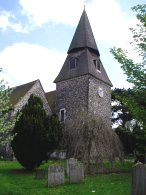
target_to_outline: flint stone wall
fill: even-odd
[[[73,114],[78,113],[84,113],[82,112],[88,113],[86,112],[96,115],[94,116],[98,116],[106,118],[106,120],[109,120],[109,124],[111,127],[111,90],[110,86],[103,82],[97,79],[90,75],[87,75],[79,77],[72,79],[70,79],[66,81],[58,82],[56,85],[57,96],[56,101],[56,112],[59,116],[59,110],[65,108],[66,112],[66,118],[70,118]],[[103,90],[104,95],[101,97],[99,96],[98,91],[98,90],[100,86]]]
[[[87,112],[88,106],[88,75],[80,77],[78,77],[73,79],[69,79],[69,80],[56,83],[56,90],[57,94],[56,99],[56,111],[59,116],[59,110],[65,108],[66,110],[66,116],[67,118],[78,112]]]
[[[30,98],[31,94],[33,94],[37,96],[38,97],[40,97],[43,102],[43,106],[47,113],[47,114],[51,115],[52,113],[52,112],[49,105],[44,93],[43,89],[39,81],[37,81],[32,87],[19,101],[14,107],[14,112],[13,110],[12,116],[15,116],[18,111],[22,109],[23,106],[27,103],[29,98]]]
[[[110,86],[98,80],[93,77],[90,77],[89,80],[89,88],[88,109],[89,113],[94,114],[94,115],[102,118],[106,118],[106,121],[110,121],[109,122],[108,126],[109,124],[111,127],[111,90]],[[103,92],[103,97],[100,97],[98,93],[98,89],[101,88],[102,88]]]

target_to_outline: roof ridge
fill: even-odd
[[[29,84],[34,83],[41,80],[37,79],[36,80],[29,82],[19,85],[18,85],[14,87],[11,88],[15,88],[23,86]]]
[[[31,89],[34,84],[35,86],[35,83],[39,81],[40,83],[40,80],[38,79],[18,86],[12,88],[12,93],[10,95],[10,100],[13,106],[17,103],[18,103],[18,102],[20,99],[22,97]]]

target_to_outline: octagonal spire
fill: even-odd
[[[97,47],[93,33],[91,27],[88,17],[86,13],[85,9],[84,9],[79,22],[74,35],[68,51],[68,54],[74,51],[85,48],[89,48],[93,50],[99,55],[100,55]]]

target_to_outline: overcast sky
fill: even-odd
[[[126,81],[126,77],[121,70],[120,65],[113,58],[112,54],[110,54],[110,48],[116,46],[118,47],[129,48],[128,44],[131,40],[131,34],[128,28],[135,25],[137,21],[136,20],[135,14],[131,9],[132,6],[139,4],[144,4],[146,0],[64,0],[0,0],[0,66],[3,70],[3,74],[0,74],[0,80],[3,78],[9,82],[9,86],[17,86],[38,79],[40,79],[45,91],[50,91],[55,89],[55,85],[53,82],[60,70],[64,62],[67,55],[67,51],[84,8],[84,4],[100,53],[102,62],[110,79],[112,82],[114,87],[118,87],[122,88],[131,86]],[[135,55],[132,51],[130,56],[134,57]]]

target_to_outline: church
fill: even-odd
[[[56,83],[56,90],[46,93],[43,88],[39,79],[19,86],[15,87],[11,95],[11,103],[13,106],[13,115],[15,115],[27,102],[31,94],[33,94],[41,98],[43,102],[44,108],[49,115],[54,113],[58,115],[60,121],[63,122],[68,118],[72,117],[78,113],[88,113],[97,117],[104,118],[109,122],[109,125],[111,125],[111,90],[112,84],[108,76],[100,59],[100,53],[97,46],[87,14],[85,9],[84,9],[78,24],[69,48],[67,52],[67,56],[58,75],[57,74],[54,83]]]
[[[41,83],[39,79],[19,86],[16,86],[12,92],[10,97],[10,101],[12,106],[12,117],[15,116],[18,111],[25,105],[32,94],[36,96],[41,98],[45,110],[48,115],[56,114],[61,122],[64,123],[68,119],[76,117],[82,113],[88,115],[92,116],[99,121],[102,119],[109,130],[105,136],[108,137],[108,132],[110,136],[112,128],[111,119],[111,90],[112,84],[101,61],[100,57],[100,53],[97,46],[87,14],[85,9],[84,9],[76,29],[68,50],[66,58],[58,75],[54,78],[54,82],[56,85],[56,90],[48,92],[45,92]],[[11,156],[12,153],[9,146],[4,151],[4,155],[6,155],[9,160],[9,153]],[[2,152],[0,148],[0,155],[3,155],[3,150]],[[107,142],[105,147],[107,150]]]

